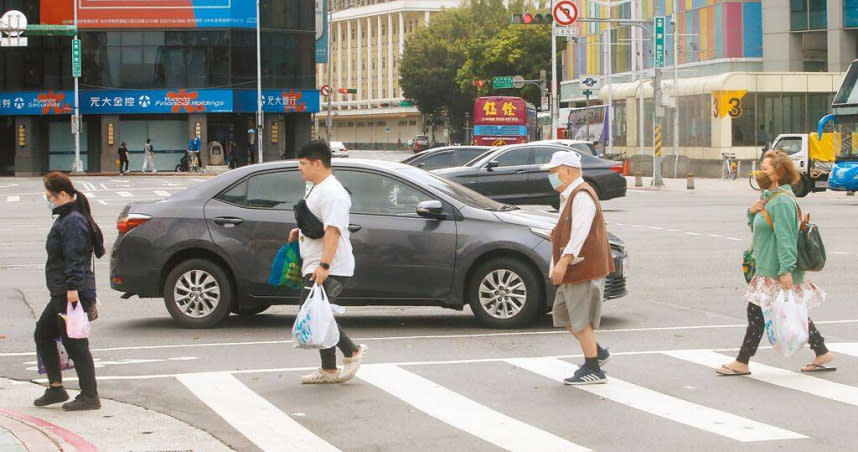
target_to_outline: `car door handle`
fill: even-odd
[[[357,232],[363,228],[360,225],[350,224],[348,227],[349,232],[353,233]]]
[[[244,222],[244,219],[232,217],[218,217],[213,220],[218,225],[226,227],[232,227],[240,224]]]
[[[522,174],[526,173],[526,170],[522,169],[521,170],[517,170],[516,169],[515,174]]]

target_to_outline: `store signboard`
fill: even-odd
[[[64,115],[72,113],[74,95],[73,91],[30,91],[28,92],[0,92],[0,116]]]
[[[233,90],[209,89],[190,90],[186,89],[177,89],[173,90],[132,90],[110,91],[86,91],[81,94],[81,114],[152,114],[175,113],[228,113],[233,111]]]
[[[318,90],[295,90],[291,89],[287,90],[263,90],[262,96],[263,100],[263,112],[268,113],[316,113],[320,111],[320,104],[319,100],[320,94]],[[235,90],[235,111],[248,113],[257,111],[257,92],[254,90]]]
[[[72,25],[74,21],[74,1],[79,2],[78,15],[79,27],[83,29],[104,28],[227,28],[231,27],[248,28],[256,28],[256,2],[243,0],[46,0],[40,0],[40,24]]]

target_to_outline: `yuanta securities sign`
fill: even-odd
[[[66,115],[72,113],[74,93],[71,91],[41,91],[39,92],[0,92],[0,116]]]
[[[84,29],[91,28],[220,28],[229,27],[256,28],[256,2],[248,0],[58,0],[40,0],[40,24],[73,25],[74,1],[79,2],[78,13],[79,27]]]
[[[87,91],[82,93],[81,100],[81,110],[83,114],[151,114],[174,113],[228,113],[233,111],[233,90],[205,89],[194,90],[180,89],[174,90],[134,90],[112,91]]]

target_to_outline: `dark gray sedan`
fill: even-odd
[[[573,147],[560,144],[526,143],[500,147],[461,167],[435,170],[433,173],[463,185],[500,202],[521,205],[551,205],[556,208],[559,206],[559,198],[548,182],[548,171],[541,169],[542,165],[549,162],[553,154],[558,151],[575,152]],[[582,152],[578,152],[581,157],[584,178],[593,188],[601,200],[607,200],[626,195],[627,183],[622,174],[622,163],[607,160]]]
[[[483,154],[493,148],[486,146],[446,146],[427,150],[411,156],[400,162],[406,164],[423,169],[427,171],[438,169],[462,166]]]
[[[557,217],[548,213],[528,212],[494,201],[464,187],[408,165],[368,160],[339,161],[334,162],[335,175],[352,194],[350,233],[356,260],[356,274],[338,301],[344,305],[403,305],[440,306],[461,310],[467,303],[482,324],[493,327],[520,327],[550,310],[553,290],[547,277],[551,250],[549,234]],[[129,204],[116,222],[120,233],[111,253],[111,287],[128,297],[163,298],[170,315],[185,327],[212,327],[232,313],[259,314],[272,304],[297,304],[297,294],[284,287],[273,287],[267,283],[272,260],[295,224],[293,205],[305,195],[306,186],[294,161],[283,161],[238,168],[159,202]],[[614,236],[610,239],[617,271],[607,281],[606,298],[625,296],[627,256],[622,242]]]

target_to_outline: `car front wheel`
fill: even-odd
[[[184,327],[195,328],[207,328],[215,326],[222,321],[229,315],[233,302],[233,293],[232,282],[224,270],[218,265],[208,260],[202,259],[192,259],[181,263],[174,268],[166,278],[164,292],[165,305],[171,316]]]
[[[533,322],[537,317],[545,312],[540,279],[532,268],[517,258],[494,258],[480,265],[473,274],[468,287],[468,301],[475,316],[480,323],[490,328],[518,328]]]

